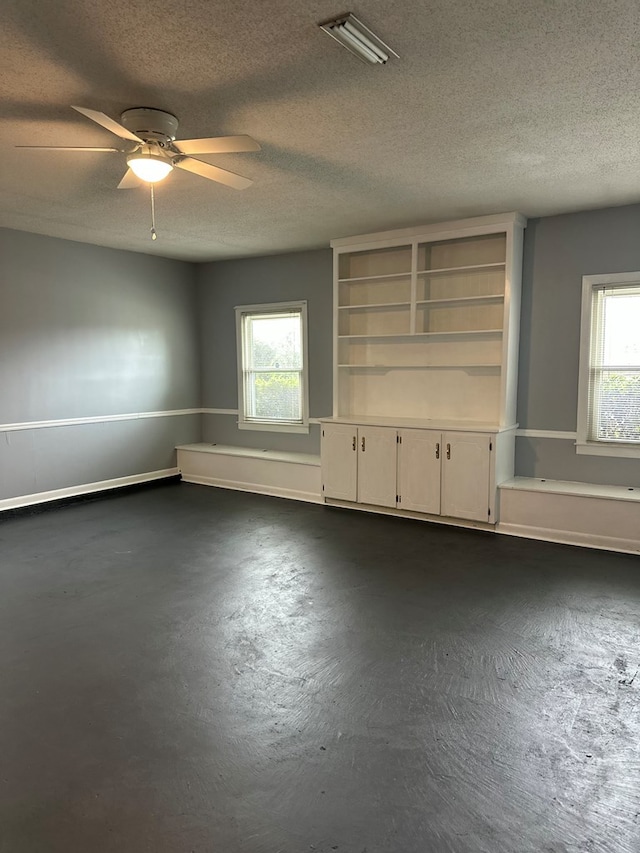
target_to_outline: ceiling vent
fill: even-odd
[[[370,30],[352,13],[346,13],[338,17],[319,24],[321,28],[361,60],[374,64],[385,64],[391,56],[398,58],[397,54],[377,36]]]

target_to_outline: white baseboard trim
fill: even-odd
[[[497,532],[501,534],[550,542],[560,544],[564,544],[632,554],[636,555],[640,554],[640,542],[636,540],[616,538],[606,536],[583,533],[575,531],[559,530],[520,524],[500,523],[497,527]]]
[[[378,515],[384,515],[401,518],[415,520],[447,526],[478,530],[494,533],[496,530],[495,525],[473,520],[461,519],[439,515],[430,515],[422,513],[386,507],[382,507],[338,500],[336,499],[328,498],[322,502],[328,507],[341,508]]]
[[[0,512],[49,502],[129,486],[166,478],[179,474],[179,468],[165,469],[75,486],[11,498],[0,500]]]
[[[251,484],[194,474],[182,474],[182,482],[216,487],[226,489],[267,495],[312,503],[322,503],[322,499],[318,494],[268,485]]]

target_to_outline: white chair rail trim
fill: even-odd
[[[187,409],[128,413],[113,415],[104,415],[61,419],[57,419],[0,424],[0,433],[77,425],[105,423],[143,419],[201,414],[203,410],[199,408],[191,408]]]

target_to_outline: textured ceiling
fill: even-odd
[[[531,216],[634,202],[640,198],[640,9],[637,0],[530,0],[522,4],[507,0],[368,0],[349,7],[400,54],[400,59],[375,67],[362,63],[316,27],[317,22],[344,11],[340,3],[293,0],[109,0],[0,0],[0,226],[184,259],[208,260],[325,246],[332,237],[514,209]],[[116,190],[125,169],[124,155],[20,151],[15,144],[114,145],[116,138],[69,108],[72,103],[95,108],[117,118],[127,107],[146,106],[171,111],[181,120],[177,138],[248,133],[263,145],[259,153],[202,157],[255,180],[248,190],[235,191],[184,172],[174,172],[157,190],[157,244],[149,239],[149,199],[146,189]]]

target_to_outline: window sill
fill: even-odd
[[[309,427],[308,423],[304,424],[290,424],[278,422],[260,422],[242,421],[238,420],[238,429],[244,430],[257,431],[309,434]]]
[[[640,443],[636,444],[628,443],[586,442],[576,442],[576,453],[580,455],[588,455],[614,457],[629,458],[640,458]]]

